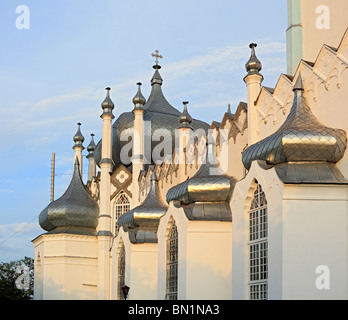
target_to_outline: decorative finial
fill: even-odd
[[[252,42],[249,46],[251,49],[251,56],[245,66],[248,73],[248,75],[257,74],[261,71],[262,67],[262,65],[261,63],[256,56],[255,49],[257,46],[257,44],[253,43]]]
[[[133,104],[135,105],[135,109],[144,109],[143,107],[146,102],[146,100],[144,96],[142,95],[141,91],[141,87],[142,83],[140,82],[137,83],[138,87],[138,90],[136,95],[133,99]]]
[[[300,71],[299,74],[295,83],[293,87],[293,91],[299,90],[304,91],[303,83],[301,73]]]
[[[228,104],[228,108],[227,113],[231,114],[231,106],[232,105]]]
[[[94,153],[96,145],[95,146],[94,137],[95,136],[92,132],[91,137],[91,141],[87,148],[87,150],[90,154],[90,155]]]
[[[191,123],[193,119],[192,118],[188,112],[187,107],[187,105],[190,103],[187,101],[183,101],[184,109],[179,118],[179,122],[180,124],[179,128],[190,128],[192,129]]]
[[[112,111],[114,108],[114,104],[110,97],[110,92],[111,88],[109,87],[108,87],[104,89],[107,91],[105,100],[103,102],[101,105],[101,106],[103,110],[103,115],[108,114],[113,116]]]
[[[155,57],[156,57],[156,63],[155,61],[156,65],[152,67],[155,69],[159,69],[162,67],[160,66],[159,65],[159,59],[158,61],[159,57],[161,60],[163,57],[164,56],[160,55],[158,50],[155,50],[155,53],[152,53],[152,56]]]
[[[84,149],[83,144],[84,140],[85,140],[83,135],[82,134],[80,129],[81,123],[77,123],[78,127],[78,129],[76,133],[73,138],[73,140],[75,143],[74,148],[73,146],[73,150],[75,147],[80,147]]]

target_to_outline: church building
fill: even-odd
[[[247,57],[245,81],[247,101],[240,102],[232,114],[230,105],[223,117],[209,124],[191,117],[187,100],[179,111],[168,102],[163,93],[164,81],[160,73],[159,52],[152,54],[156,59],[149,98],[145,98],[138,82],[131,111],[118,114],[113,101],[111,88],[106,88],[106,96],[101,105],[102,139],[95,144],[93,133],[87,147],[88,179],[86,185],[82,179],[84,139],[80,123],[73,138],[74,159],[72,179],[64,194],[43,209],[38,221],[44,232],[32,241],[35,248],[35,299],[77,299],[124,300],[124,288],[129,288],[127,300],[216,300],[348,299],[348,155],[347,150],[348,114],[348,25],[342,14],[348,7],[347,0],[288,0],[287,58],[288,74],[281,74],[273,89],[263,86],[262,64],[257,56],[257,44],[250,44],[251,56]]]

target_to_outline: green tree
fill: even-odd
[[[33,300],[34,278],[34,259],[27,257],[23,259],[14,261],[7,263],[0,263],[0,300]],[[29,276],[29,288],[22,288],[25,287],[23,279]],[[29,273],[27,274],[26,270],[29,270]],[[22,266],[25,266],[25,271],[24,269]]]

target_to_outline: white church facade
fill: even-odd
[[[108,87],[102,106],[102,138],[96,145],[93,136],[88,147],[88,181],[85,185],[81,177],[83,162],[84,139],[79,125],[74,138],[74,173],[66,192],[41,212],[39,222],[44,232],[33,240],[35,251],[35,299],[88,299],[117,300],[124,299],[122,287],[129,286],[129,300],[209,300],[348,299],[348,161],[347,144],[348,122],[348,31],[344,21],[331,19],[331,29],[312,28],[311,21],[325,13],[317,13],[316,0],[288,0],[289,26],[287,31],[288,75],[281,74],[274,88],[263,87],[262,65],[257,56],[257,44],[250,44],[251,55],[246,65],[245,81],[248,101],[239,103],[233,115],[230,106],[220,122],[213,121],[211,125],[190,117],[188,102],[184,102],[183,110],[177,110],[165,98],[162,91],[163,81],[158,60],[161,56],[157,51],[150,97],[146,100],[141,91],[141,82],[133,101],[133,109],[118,116]],[[348,5],[344,0],[338,0],[334,6],[330,0],[319,2],[330,7],[333,17]],[[312,56],[312,46],[318,47],[316,56]]]

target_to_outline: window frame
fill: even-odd
[[[248,252],[248,279],[247,283],[248,291],[248,298],[251,300],[268,300],[268,206],[265,194],[260,184],[256,181],[257,185],[254,191],[250,207],[247,214],[248,228],[248,236],[247,240]]]
[[[174,221],[170,228],[166,241],[166,277],[165,281],[166,287],[166,291],[165,300],[178,300],[178,241],[178,232],[177,227]]]

